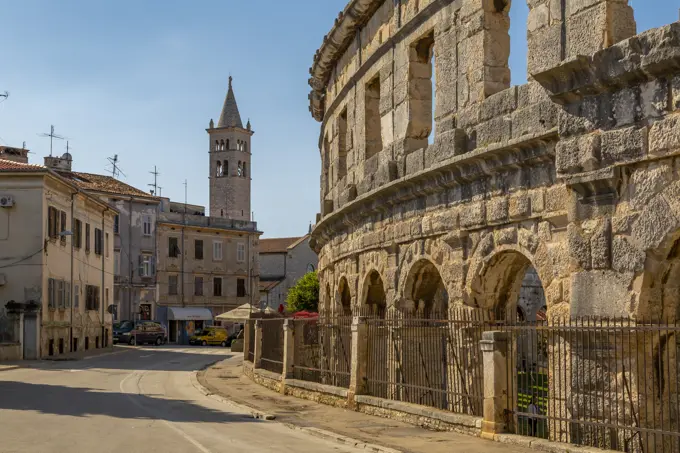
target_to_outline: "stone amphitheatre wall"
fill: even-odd
[[[345,306],[371,304],[418,310],[444,288],[447,307],[511,308],[519,296],[521,283],[529,266],[535,268],[545,293],[549,315],[676,316],[680,300],[680,179],[680,22],[637,35],[633,12],[625,0],[528,0],[528,84],[510,87],[508,0],[351,0],[315,55],[311,72],[310,111],[321,124],[321,210],[312,234],[312,245],[318,252],[323,310],[338,312]]]

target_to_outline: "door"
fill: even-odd
[[[37,315],[33,313],[34,314],[25,314],[24,317],[23,344],[23,358],[26,360],[35,360],[39,358],[37,343]]]

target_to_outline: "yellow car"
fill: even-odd
[[[209,327],[195,333],[189,340],[190,345],[200,345],[204,346],[211,345],[220,345],[226,348],[228,335],[226,329],[219,327]]]

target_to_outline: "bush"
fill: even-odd
[[[319,299],[319,283],[317,271],[306,273],[289,291],[286,299],[288,312],[294,312],[304,311],[317,312]]]

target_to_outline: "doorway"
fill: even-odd
[[[23,350],[23,358],[26,360],[34,360],[38,359],[37,336],[37,315],[34,313],[28,313],[24,315]]]

